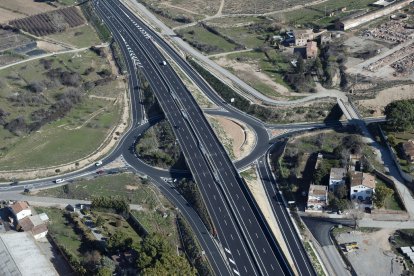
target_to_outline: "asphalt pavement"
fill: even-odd
[[[274,238],[270,233],[269,228],[256,204],[248,192],[236,170],[203,114],[193,98],[173,69],[165,62],[163,57],[153,42],[151,36],[143,29],[143,25],[135,16],[128,14],[124,7],[117,2],[97,2],[97,8],[112,30],[118,32],[122,39],[118,41],[125,44],[134,57],[138,57],[139,63],[144,69],[144,74],[153,88],[158,88],[154,91],[167,118],[173,126],[174,131],[194,178],[198,184],[216,228],[216,235],[225,248],[230,265],[235,274],[292,274]]]

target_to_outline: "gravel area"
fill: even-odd
[[[337,238],[339,243],[353,242],[357,242],[359,249],[352,252],[346,253],[348,258],[356,272],[360,276],[392,275],[401,275],[403,267],[398,263],[396,261],[397,256],[392,252],[389,244],[388,239],[393,230],[383,229],[378,231],[370,233],[355,231],[340,234]]]

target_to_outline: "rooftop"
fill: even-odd
[[[317,196],[318,195],[326,195],[328,187],[323,185],[315,185],[311,184],[309,190],[309,195]]]
[[[29,232],[14,232],[12,233],[0,234],[0,275],[58,275],[52,264],[47,257],[42,252]]]
[[[330,178],[333,179],[341,179],[345,177],[346,175],[346,170],[343,168],[331,168],[330,173]]]
[[[19,201],[15,203],[11,206],[11,208],[15,214],[16,214],[24,210],[30,209],[27,203],[28,202],[23,201]]]
[[[374,175],[368,173],[356,172],[352,172],[350,176],[351,178],[351,187],[362,185],[372,189],[375,189],[376,183],[376,179]]]

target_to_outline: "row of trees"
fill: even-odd
[[[125,198],[118,196],[109,196],[111,197],[103,196],[97,196],[92,199],[91,207],[94,209],[107,209],[114,210],[116,213],[121,214],[125,214],[125,215],[130,212],[129,204]]]
[[[177,223],[179,230],[181,238],[182,243],[186,254],[188,258],[191,263],[196,269],[198,275],[203,275],[207,276],[214,275],[209,265],[208,261],[204,255],[200,246],[190,227],[183,217],[179,216],[177,218]]]
[[[189,179],[184,178],[179,181],[177,185],[177,189],[183,196],[192,206],[198,214],[205,225],[209,231],[213,231],[212,223],[206,205],[205,207],[204,201],[197,185],[194,181]]]
[[[387,120],[387,126],[391,129],[395,131],[414,131],[414,100],[410,99],[411,100],[403,100],[395,101],[389,104],[385,108],[385,113]]]

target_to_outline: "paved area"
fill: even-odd
[[[353,267],[359,276],[390,275],[401,275],[403,268],[401,264],[397,261],[397,257],[391,250],[388,240],[389,235],[391,231],[387,229],[371,233],[365,233],[354,231],[340,234],[337,239],[339,243],[353,242],[357,242],[359,248],[352,252],[347,253],[347,256]]]
[[[74,199],[55,198],[49,197],[40,197],[24,195],[16,192],[10,192],[6,193],[0,193],[0,199],[27,201],[30,205],[46,207],[53,207],[64,208],[69,204],[73,205],[80,204],[91,204],[91,201]],[[130,204],[130,209],[140,211],[144,210],[142,206],[137,204]]]
[[[13,233],[0,234],[0,275],[45,275],[49,276],[58,275],[52,264],[47,257],[40,249],[31,234],[27,232],[13,232]]]

